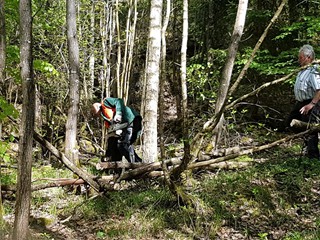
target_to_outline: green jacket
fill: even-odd
[[[110,97],[104,99],[103,102],[104,105],[109,108],[115,108],[115,116],[117,115],[121,115],[122,117],[122,122],[128,122],[129,124],[132,123],[135,117],[140,116],[140,114],[133,109],[129,107],[124,105],[124,103],[123,99]]]

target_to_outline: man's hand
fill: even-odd
[[[116,115],[113,120],[114,120],[115,123],[120,123],[122,120],[122,116],[120,115]]]
[[[310,103],[306,105],[300,109],[300,113],[303,115],[307,115],[310,110],[314,107],[314,104]]]

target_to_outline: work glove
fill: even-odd
[[[122,130],[118,130],[114,133],[118,136],[121,136],[122,132]]]
[[[116,123],[120,123],[122,120],[122,116],[120,115],[115,115],[114,119],[112,120]]]

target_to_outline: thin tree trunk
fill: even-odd
[[[66,126],[65,152],[67,158],[68,158],[75,163],[78,164],[79,158],[78,160],[77,137],[77,127],[79,104],[79,80],[79,48],[77,39],[76,16],[76,7],[75,0],[67,0],[67,34],[68,42],[69,64],[69,88],[70,90],[68,116]]]
[[[241,37],[242,36],[245,23],[246,16],[248,3],[248,0],[240,0],[239,2],[236,20],[231,40],[231,43],[228,52],[227,60],[222,74],[222,77],[218,93],[217,104],[216,102],[215,113],[216,114],[220,112],[227,97],[231,79],[233,69],[237,51]],[[221,116],[217,116],[218,122],[215,130],[216,136],[216,141],[214,145],[216,147],[219,141],[222,130],[224,123],[224,118],[222,113]]]
[[[176,180],[180,179],[180,176],[183,171],[186,170],[191,159],[190,150],[189,128],[188,123],[188,114],[187,109],[188,111],[187,90],[186,70],[187,62],[187,52],[188,30],[188,0],[183,0],[183,31],[182,35],[181,58],[181,74],[180,72],[181,78],[182,100],[182,130],[183,134],[184,152],[184,156],[181,165],[173,170],[172,179],[176,181]]]
[[[116,72],[117,90],[117,97],[122,98],[123,89],[121,83],[121,75],[120,77],[121,69],[121,34],[120,30],[119,13],[119,2],[120,1],[116,0],[115,15],[116,30],[117,38],[117,57]]]
[[[260,47],[268,32],[271,27],[275,22],[280,15],[285,5],[286,3],[287,5],[288,0],[283,0],[275,14],[259,39],[254,48],[249,59],[246,63],[244,67],[238,77],[235,82],[230,89],[229,94],[230,95],[232,95],[238,86],[243,77],[248,69],[253,60],[256,53]]]
[[[129,97],[129,91],[132,68],[132,64],[133,54],[135,44],[135,37],[137,21],[138,14],[137,7],[137,0],[134,0],[134,2],[132,6],[133,10],[133,21],[130,25],[128,33],[129,32],[130,33],[128,37],[128,45],[129,43],[128,51],[128,55],[124,71],[123,72],[125,85],[124,88],[124,100],[126,104]]]
[[[158,101],[159,89],[159,72],[160,58],[161,40],[162,6],[162,0],[151,0],[150,20],[150,24],[148,42],[148,58],[146,68],[146,88],[145,97],[144,124],[143,147],[143,157],[145,161],[149,161],[153,162],[157,160],[158,156],[157,143],[157,136],[158,138],[157,129]]]
[[[32,160],[32,147],[34,126],[35,114],[35,88],[32,65],[33,65],[32,54],[32,19],[31,0],[20,0],[19,6],[20,18],[20,61],[22,85],[23,97],[23,101],[20,132],[18,166],[17,187],[17,195],[15,207],[15,217],[13,234],[12,238],[15,240],[24,240],[28,239],[28,235],[29,229],[28,230],[31,200],[31,182]]]
[[[125,104],[127,103],[128,97],[126,94],[127,90],[126,92],[127,81],[129,81],[126,77],[129,72],[126,72],[130,69],[127,69],[128,59],[128,50],[130,42],[130,34],[131,36],[130,29],[130,23],[132,11],[132,0],[129,0],[128,3],[128,12],[127,17],[126,28],[125,33],[126,31],[126,36],[124,40],[125,43],[124,50],[123,58],[121,62],[122,62],[122,66],[120,79],[120,83],[122,92],[121,95],[123,99]]]
[[[89,41],[90,43],[90,48],[89,67],[89,80],[87,86],[87,94],[86,99],[87,99],[91,100],[93,97],[93,90],[94,82],[95,74],[94,76],[95,57],[95,46],[94,48],[95,39],[95,0],[93,0],[91,1],[92,7],[91,5],[90,20],[90,31],[92,35],[91,36]]]
[[[212,125],[214,126],[215,137],[212,145],[216,148],[220,138],[223,129],[224,121],[223,111],[224,105],[227,100],[228,92],[229,88],[236,55],[239,43],[243,32],[247,10],[248,0],[239,0],[238,9],[235,23],[230,45],[228,51],[226,62],[222,74],[220,85],[218,92],[218,96],[215,109],[214,122],[213,124],[211,120],[205,124],[204,129],[205,129]],[[195,138],[193,149],[193,154],[197,155],[200,148],[200,144],[202,144],[204,135],[200,132]]]
[[[0,0],[0,85],[1,87],[5,80],[5,73],[6,55],[6,39],[5,20],[5,9],[4,11],[5,5],[5,0]]]
[[[171,8],[171,0],[167,0],[166,3],[166,12],[165,17],[163,21],[163,25],[161,35],[161,47],[162,52],[161,55],[161,73],[160,77],[159,94],[159,129],[160,149],[160,153],[161,159],[165,159],[164,142],[164,118],[163,120],[164,114],[164,85],[167,77],[166,66],[166,32],[169,21],[170,14]]]
[[[167,76],[166,65],[166,32],[169,21],[171,8],[171,0],[167,0],[166,3],[166,11],[163,23],[161,34],[161,65],[159,93],[159,128],[160,150],[160,157],[162,164],[162,168],[165,181],[168,184],[170,184],[169,173],[167,166],[165,162],[165,158],[164,133],[164,88]]]
[[[0,87],[4,85],[3,84],[5,80],[5,75],[6,55],[6,41],[5,20],[5,10],[4,12],[5,4],[5,0],[0,0]],[[1,229],[3,225],[3,218],[4,212],[2,200],[1,189],[1,179],[2,175],[1,166],[1,157],[0,159],[0,239],[2,239],[3,238]],[[2,123],[0,123],[0,140],[2,140]]]

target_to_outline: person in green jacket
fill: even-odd
[[[123,155],[130,163],[138,162],[142,162],[141,158],[138,156],[134,150],[133,144],[136,140],[140,133],[142,129],[142,118],[138,112],[131,108],[125,105],[123,99],[119,98],[108,97],[104,99],[101,103],[94,103],[92,106],[92,114],[97,117],[101,116],[104,120],[105,126],[111,131],[116,132],[116,135],[108,138],[108,147],[106,151],[106,157],[107,161],[121,161]]]

